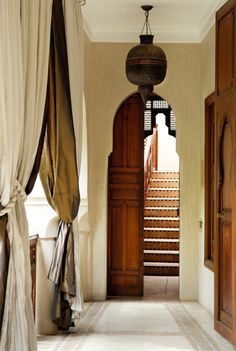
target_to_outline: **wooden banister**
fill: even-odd
[[[152,170],[155,170],[155,172],[158,168],[158,130],[156,127],[153,132],[152,143]]]
[[[151,175],[152,171],[158,169],[158,132],[157,128],[154,128],[152,136],[146,139],[144,146],[144,186],[145,198],[147,195],[147,191],[150,183]]]

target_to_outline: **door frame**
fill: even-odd
[[[139,93],[133,93],[123,100],[116,112],[114,119],[113,128],[113,148],[108,160],[108,213],[107,230],[108,234],[107,247],[107,256],[108,260],[107,269],[107,296],[113,296],[117,294],[119,295],[118,290],[115,289],[115,293],[111,293],[111,275],[109,271],[111,270],[111,264],[112,256],[110,251],[111,245],[111,223],[110,206],[121,207],[122,203],[122,199],[118,199],[120,200],[115,202],[112,199],[112,193],[114,186],[112,179],[116,173],[116,170],[110,168],[112,161],[112,155],[114,151],[114,136],[116,125],[116,119],[119,112],[122,107],[127,101]],[[142,189],[140,201],[141,206],[140,211],[140,221],[142,230],[139,241],[140,273],[141,274],[140,279],[142,283],[142,286],[139,290],[139,295],[142,296],[144,287],[143,281],[144,277],[144,269],[143,265],[144,259],[143,246],[143,242],[144,234],[143,236],[144,222],[144,154],[143,153],[142,161],[142,171],[139,176],[140,176],[140,182]],[[142,125],[142,130],[139,131],[140,135],[142,141],[143,142],[139,144],[140,148],[140,153],[144,152],[144,147],[143,143],[144,139],[144,108],[142,104]],[[155,92],[154,95],[159,96]],[[179,278],[180,276],[180,268],[179,270]],[[133,296],[137,296],[136,292]],[[170,104],[169,107],[172,111]],[[121,290],[119,290],[121,293],[122,296]]]

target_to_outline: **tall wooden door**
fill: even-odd
[[[143,294],[143,252],[142,248],[143,236],[143,212],[144,190],[143,180],[144,156],[144,141],[143,137],[144,113],[143,103],[139,94],[137,93],[128,98],[120,107],[116,114],[113,129],[113,151],[109,158],[108,185],[108,277],[107,296],[139,296]]]
[[[216,224],[215,252],[214,253],[215,259],[215,329],[234,344],[236,341],[236,110],[235,106],[236,96],[235,73],[235,41],[236,39],[235,12],[236,0],[230,0],[217,12],[216,33],[216,93],[217,91],[216,102],[217,117],[216,126],[216,153],[217,157],[216,164]]]

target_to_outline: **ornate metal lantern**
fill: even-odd
[[[136,46],[130,50],[127,56],[126,63],[126,75],[129,81],[134,84],[138,85],[138,89],[142,97],[144,102],[145,102],[151,94],[153,90],[153,86],[161,83],[165,79],[167,68],[167,61],[166,56],[163,50],[159,47],[153,44],[153,40],[154,36],[151,34],[151,30],[150,25],[148,20],[149,16],[149,11],[154,7],[149,5],[145,5],[141,7],[145,12],[146,17],[142,32],[143,33],[145,27],[146,29],[146,34],[140,34],[140,45]]]

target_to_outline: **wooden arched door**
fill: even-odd
[[[143,212],[144,190],[143,182],[144,146],[143,130],[144,120],[144,107],[140,95],[136,93],[123,102],[117,112],[114,120],[113,133],[113,151],[109,157],[108,184],[108,273],[107,296],[141,296],[143,292]]]
[[[235,184],[236,174],[236,160],[235,156],[236,146],[236,104],[235,100],[236,90],[236,66],[235,49],[236,27],[236,1],[232,0],[226,2],[216,15],[216,131],[215,139],[216,143],[215,147],[216,161],[215,213],[216,217],[214,243],[215,298],[215,329],[230,341],[236,344],[236,239],[236,188]]]

